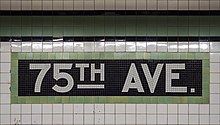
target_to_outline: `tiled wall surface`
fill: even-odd
[[[0,36],[14,36],[18,37],[23,36],[51,36],[55,37],[72,36],[206,36],[220,36],[220,16],[0,16]]]
[[[0,115],[0,123],[3,124],[71,124],[104,124],[108,125],[113,124],[187,124],[205,124],[220,125],[220,48],[220,43],[216,42],[142,42],[1,42],[0,45]],[[10,104],[10,85],[11,83],[10,78],[11,52],[202,52],[210,52],[210,104]]]
[[[219,0],[0,0],[0,9],[3,10],[211,10],[220,10],[220,4]]]

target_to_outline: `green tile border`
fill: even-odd
[[[85,103],[83,104],[90,103],[108,103],[112,104],[115,103],[138,104],[209,104],[210,98],[209,90],[210,84],[210,53],[162,53],[152,52],[154,53],[146,52],[148,53],[142,52],[94,52],[88,53],[90,52],[66,53],[68,52],[60,53],[48,53],[44,52],[38,53],[23,53],[25,52],[16,53],[12,52],[11,57],[11,103],[14,104],[56,104],[69,103],[80,104]],[[35,59],[33,60],[58,59],[91,59],[89,60],[96,59],[116,59],[114,60],[121,59],[153,59],[168,60],[166,59],[175,60],[175,59],[182,60],[192,60],[197,59],[202,60],[202,90],[203,96],[137,96],[139,97],[131,96],[18,96],[18,59],[26,60],[24,59],[28,60]]]

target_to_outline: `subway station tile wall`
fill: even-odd
[[[219,10],[220,8],[220,4],[219,0],[35,0],[29,1],[31,0],[0,0],[0,9],[3,10],[208,10],[210,9],[215,10]]]
[[[220,43],[216,42],[160,42],[155,42],[1,42],[0,45],[0,109],[0,123],[3,124],[104,124],[108,125],[115,124],[190,124],[209,124],[216,125],[220,124],[220,48]],[[104,103],[96,104],[41,104],[12,104],[11,95],[11,84],[13,84],[11,80],[11,65],[13,65],[11,61],[12,55],[17,52],[22,53],[47,53],[54,52],[59,53],[63,52],[68,53],[78,53],[83,52],[87,53],[96,52],[102,53],[111,52],[119,53],[128,52],[167,53],[193,53],[208,54],[210,57],[210,71],[206,71],[210,76],[210,90],[208,94],[210,95],[210,102],[207,104],[102,104]],[[64,56],[59,58],[65,58]]]

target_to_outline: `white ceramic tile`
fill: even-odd
[[[6,104],[10,104],[10,94],[1,94],[0,98],[1,102],[1,103]]]
[[[136,50],[136,42],[126,42],[126,52],[135,52]]]
[[[189,42],[189,52],[198,52],[199,50],[199,43],[197,42]]]
[[[178,115],[168,115],[168,124],[172,124],[176,125],[177,123]]]
[[[200,115],[199,121],[200,119],[200,124],[207,125],[209,124],[210,120],[210,119],[209,115]]]
[[[74,4],[74,10],[83,10],[83,1],[74,0],[73,6]]]
[[[105,48],[105,42],[95,42],[95,52],[104,52]]]
[[[167,42],[157,42],[157,51],[160,52],[167,52]]]
[[[210,84],[210,93],[220,93],[220,84]]]
[[[115,10],[115,0],[105,0],[105,10]]]
[[[220,76],[219,78],[220,74],[218,73],[210,73],[210,82],[213,83],[220,83]]]
[[[219,105],[212,105],[211,103],[210,108],[210,114],[211,114],[215,115],[216,113],[216,115],[219,114],[220,109]]]
[[[74,113],[83,113],[83,105],[78,104],[74,104]]]
[[[1,114],[5,115],[10,114],[10,109],[11,111],[10,106],[8,103],[7,105],[5,104],[1,105],[0,106],[0,114]]]
[[[147,52],[156,52],[157,48],[157,42],[147,42]]]
[[[135,124],[135,120],[136,116],[135,114],[126,114],[126,124],[130,124],[134,125]]]
[[[146,52],[146,44],[148,43],[144,42],[136,42],[136,51],[139,52]]]
[[[84,50],[84,43],[82,42],[74,42],[74,52],[83,52]]]
[[[95,109],[94,108],[94,104],[85,104],[84,107],[84,111],[85,109],[84,113],[94,113]]]
[[[95,49],[93,48],[95,47],[94,42],[84,42],[84,52],[94,52]]]
[[[32,52],[42,52],[43,44],[42,42],[32,42]]]
[[[210,62],[220,62],[220,53],[210,53]]]
[[[95,113],[104,113],[104,108],[105,110],[104,104],[95,104]]]
[[[84,117],[84,124],[93,124],[94,122],[94,116],[95,118],[94,114],[85,114]]]
[[[74,114],[74,124],[83,124],[83,115],[79,114]]]
[[[52,113],[52,104],[43,104],[42,109],[43,107],[43,113],[48,113],[46,114],[51,113]]]
[[[16,125],[21,124],[21,116],[19,115],[11,115],[11,122],[9,123],[14,124]]]
[[[210,72],[220,72],[220,63],[210,63]]]
[[[116,104],[116,113],[125,113],[125,104]]]
[[[0,121],[2,125],[10,124],[10,115],[0,115],[0,119],[2,119]]]
[[[42,110],[42,105],[40,104],[32,104],[32,114],[40,114]]]
[[[181,124],[188,124],[188,115],[179,115],[178,118],[178,123]]]
[[[199,115],[189,115],[189,124],[199,124]]]
[[[11,53],[1,53],[0,56],[1,56],[1,60],[0,61],[3,62],[11,62]]]
[[[11,44],[12,52],[21,52],[21,42],[12,42]]]
[[[21,105],[19,104],[11,104],[11,114],[20,114],[21,112]]]
[[[178,110],[178,105],[176,104],[168,104],[168,114],[177,114]]]
[[[52,115],[53,119],[53,124],[62,124],[62,120],[63,120],[62,114],[54,114]]]
[[[53,42],[53,49],[52,47],[53,51],[54,52],[63,52],[63,42]]]
[[[158,124],[167,124],[168,120],[167,122],[167,115],[158,115],[157,118]]]
[[[147,118],[146,114],[139,114],[141,115],[137,115],[136,123],[139,124],[146,124],[146,116]]]
[[[39,113],[38,115],[32,114],[31,116],[33,117],[31,118],[32,124],[37,124],[37,125],[41,124],[41,122],[42,118],[41,120],[42,117]]]
[[[153,0],[148,0],[147,3],[147,10],[157,10],[157,1]]]
[[[32,50],[32,42],[22,42],[22,52],[31,52]]]
[[[116,121],[115,119],[116,123],[117,124],[125,124],[125,114],[116,114]]]
[[[179,104],[178,107],[179,114],[188,114],[188,105],[186,104]]]
[[[63,117],[63,124],[73,124],[73,114],[64,114]]]
[[[147,124],[156,124],[156,115],[147,115]]]
[[[189,114],[198,114],[199,112],[199,105],[197,104],[189,104]]]
[[[0,82],[3,83],[10,83],[10,73],[0,73]]]
[[[150,114],[156,114],[156,112],[157,106],[154,104],[147,104],[147,113]]]
[[[105,104],[105,113],[114,113],[115,111],[115,104]]]
[[[199,110],[199,114],[204,114],[202,115],[209,114],[209,104],[202,104],[198,107],[201,108]]]
[[[215,10],[219,10],[220,8],[220,4],[219,3],[220,1],[216,0],[210,0],[210,9]]]
[[[220,120],[219,115],[210,115],[210,124],[220,124]]]
[[[220,100],[220,95],[218,94],[210,94],[210,104],[219,104]]]
[[[73,104],[63,104],[63,113],[73,113]]]
[[[119,52],[125,52],[125,42],[115,42],[116,50],[114,51]]]
[[[63,44],[64,48],[64,52],[73,52],[73,47],[74,49],[73,42],[64,42]]]
[[[115,119],[115,115],[113,114],[105,114],[105,123],[106,125],[109,124],[114,124]]]
[[[105,52],[114,52],[115,50],[115,42],[105,42]]]
[[[62,108],[63,110],[62,104],[53,104],[53,113],[62,113]]]
[[[9,94],[10,94],[10,84],[0,84],[0,91],[1,89],[0,93]]]
[[[178,47],[177,42],[168,42],[168,52],[177,52],[178,51]]]
[[[133,113],[133,115],[136,111],[136,105],[134,104],[126,104],[126,108],[125,106],[126,110],[126,113]]]
[[[167,104],[158,104],[157,109],[158,114],[167,114]]]
[[[210,52],[220,52],[220,48],[219,50],[220,46],[220,43],[218,42],[210,42]]]
[[[1,68],[0,72],[9,73],[11,68],[9,67],[11,67],[10,63],[0,63],[0,67],[1,65],[0,70]]]
[[[31,114],[31,104],[22,104],[21,107],[22,114]]]
[[[178,49],[179,47],[178,51],[181,52],[188,52],[188,42],[179,42],[178,45]]]
[[[43,52],[52,52],[52,42],[43,42]]]
[[[52,115],[50,115],[46,114],[48,115],[43,115],[43,122],[41,123],[46,124],[52,124]]]
[[[102,114],[96,114],[95,117],[95,124],[97,125],[100,124],[98,125],[103,125],[104,123],[104,115]]]
[[[146,104],[137,104],[137,113],[146,113],[147,108],[146,110],[147,107]]]
[[[0,52],[10,52],[11,51],[11,47],[10,42],[1,42],[1,47]]]
[[[31,115],[21,115],[21,123],[24,124],[32,124],[31,121]]]
[[[200,52],[209,52],[209,47],[210,49],[209,44],[209,42],[200,42],[199,46],[200,50]]]

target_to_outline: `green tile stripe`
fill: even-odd
[[[220,16],[0,16],[0,36],[52,36],[56,37],[65,36],[220,36]]]
[[[69,53],[49,53],[43,52],[45,53],[12,53],[11,56],[11,96],[11,104],[48,104],[59,103],[57,104],[66,103],[72,103],[76,104],[87,103],[115,103],[138,104],[142,104],[140,103],[147,104],[209,104],[209,100],[210,96],[209,94],[210,80],[210,53],[155,53],[133,52],[122,52],[118,53],[110,52],[95,52],[87,53],[89,52]],[[202,89],[203,96],[18,96],[18,59],[27,60],[44,60],[49,59],[47,60],[66,59],[76,59],[74,60],[81,59],[89,60],[96,59],[116,59],[114,60],[121,59],[153,59],[168,60],[166,59],[175,60],[193,60],[197,59],[202,60],[202,85],[203,91]]]

